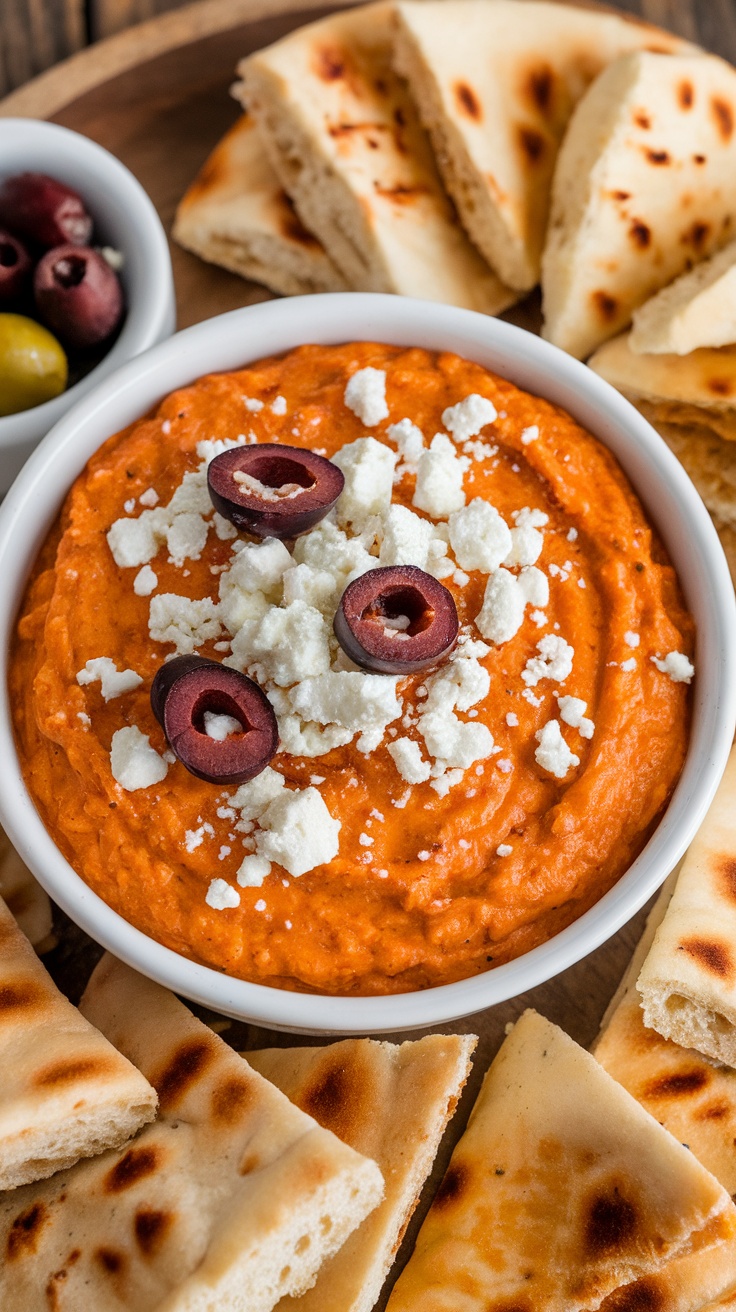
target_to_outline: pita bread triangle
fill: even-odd
[[[736,855],[736,752],[734,748],[710,808],[684,860],[673,896],[638,978],[637,987],[641,996],[645,1024],[679,1045],[694,1048],[714,1060],[736,1067]]]
[[[172,235],[183,246],[204,259],[266,285],[281,294],[290,295],[347,290],[347,285],[318,241],[302,225],[269,162],[253,118],[245,113],[215,148],[178,205]]]
[[[396,67],[408,80],[424,126],[429,131],[442,177],[468,233],[500,278],[510,286],[527,291],[539,281],[541,252],[547,223],[554,162],[575,104],[598,72],[625,52],[641,48],[668,51],[695,50],[684,42],[649,25],[613,14],[535,0],[420,0],[397,4]]]
[[[0,1306],[18,1312],[38,1312],[47,1297],[55,1312],[121,1312],[122,1307],[149,1312],[269,1312],[284,1294],[303,1291],[313,1281],[320,1266],[380,1200],[384,1186],[377,1165],[356,1153],[290,1103],[171,994],[107,955],[94,972],[82,1003],[85,1012],[150,1078],[160,1097],[160,1117],[125,1150],[109,1153],[0,1199]]]
[[[399,1045],[365,1039],[346,1040],[321,1048],[274,1049],[244,1054],[247,1060],[294,1102],[356,1150],[376,1160],[387,1184],[384,1200],[322,1268],[314,1287],[299,1298],[281,1300],[277,1312],[372,1312],[423,1185],[431,1169],[444,1129],[453,1113],[470,1068],[470,1058],[477,1041],[474,1036],[434,1035]]]
[[[646,402],[661,421],[688,424],[701,424],[709,427],[726,441],[736,441],[736,345],[701,349],[684,356],[669,354],[642,355],[633,352],[629,335],[623,334],[603,344],[589,359],[589,366],[635,403]]]
[[[736,240],[675,280],[634,312],[629,342],[630,349],[637,354],[671,354],[682,356],[705,347],[724,347],[736,342]]]
[[[237,92],[244,106],[254,115],[273,166],[306,228],[317,236],[349,285],[357,290],[398,293],[458,305],[495,315],[519,297],[504,287],[468,239],[441,184],[428,139],[421,128],[411,95],[392,68],[393,12],[390,4],[378,3],[338,13],[294,31],[275,44],[246,58],[238,67],[243,82]]]
[[[58,990],[4,904],[0,899],[0,1059],[3,1073],[0,1082],[0,1189],[10,1189],[49,1176],[80,1159],[126,1143],[137,1130],[155,1116],[157,1097],[146,1080]]]
[[[549,228],[542,263],[544,337],[582,359],[629,324],[633,311],[697,260],[706,257],[730,240],[736,228],[736,70],[713,55],[682,56],[639,52],[623,56],[608,67],[581,98],[573,114],[555,167]]]
[[[0,894],[26,937],[35,948],[42,950],[52,931],[52,917],[50,900],[44,890],[21,859],[5,833],[0,828]]]
[[[653,1276],[678,1257],[736,1236],[736,1209],[719,1183],[571,1038],[534,1012],[526,1012],[513,1028],[487,1074],[466,1131],[456,1147],[443,1182],[422,1227],[412,1256],[392,1292],[386,1312],[579,1312],[600,1307],[605,1299],[634,1281]]]

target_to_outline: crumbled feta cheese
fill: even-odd
[[[158,504],[159,500],[159,495],[152,486],[139,496],[139,503],[147,508],[152,508]]]
[[[336,724],[352,732],[367,731],[380,728],[382,732],[389,723],[402,715],[402,705],[396,694],[400,677],[359,672],[331,671],[312,678],[304,678],[289,692],[289,699],[295,712],[306,720],[325,725]]]
[[[423,862],[427,861],[431,858],[431,854],[428,850],[424,849],[417,852],[417,858]]]
[[[99,680],[101,687],[101,694],[105,703],[139,686],[143,681],[142,677],[131,669],[119,671],[112,659],[102,657],[88,660],[83,668],[76,674],[76,681],[81,686],[87,686]]]
[[[257,398],[245,397],[243,399],[246,410],[251,413],[258,413],[263,409],[264,405],[263,401]]]
[[[121,568],[137,567],[147,563],[157,554],[159,546],[159,536],[155,530],[152,512],[145,511],[136,519],[119,519],[114,522],[107,534],[107,541],[116,564]]]
[[[202,462],[205,472],[207,467],[215,457],[232,448],[247,444],[246,436],[241,434],[235,439],[228,438],[220,439],[206,439],[197,443],[196,454]]]
[[[237,907],[240,903],[240,894],[222,878],[211,879],[205,898],[207,905],[216,910],[222,910]]]
[[[624,635],[624,640],[627,645],[633,649],[637,649],[640,644],[640,636],[638,633],[628,630]]]
[[[282,541],[275,538],[266,538],[259,542],[246,542],[235,557],[226,575],[221,576],[220,585],[220,593],[229,586],[235,586],[246,592],[261,591],[272,600],[276,600],[285,571],[293,567],[293,559]]]
[[[158,585],[158,577],[149,565],[144,565],[139,571],[134,580],[133,585],[134,594],[144,597],[150,596]]]
[[[620,667],[624,672],[632,672],[636,667],[637,663],[635,657],[631,657],[621,662]]]
[[[532,692],[530,688],[525,688],[520,695],[531,705],[538,707],[543,703],[543,696],[537,696]]]
[[[512,854],[513,850],[512,846],[505,844],[500,844],[496,850],[496,855],[503,858],[508,856]]]
[[[578,531],[575,527],[571,527],[568,531],[566,536],[568,541],[573,542],[577,540],[578,536]]]
[[[375,840],[371,836],[364,832],[359,835],[359,845],[363,846],[368,847],[373,845]]]
[[[530,617],[533,623],[538,627],[544,627],[548,622],[546,614],[540,610],[536,609],[530,613]]]
[[[282,714],[277,716],[282,750],[293,755],[313,758],[324,755],[336,748],[345,745],[351,741],[354,735],[352,731],[337,725],[329,724],[323,727],[315,723],[305,722],[296,715]]]
[[[264,899],[259,899],[254,905],[254,909],[259,912],[262,912],[266,910],[267,904]]]
[[[496,409],[492,402],[479,394],[474,393],[469,395],[455,405],[444,410],[442,416],[442,423],[453,436],[456,442],[462,442],[477,436],[486,425],[495,421],[498,416]]]
[[[466,769],[480,759],[484,759],[492,754],[494,743],[489,729],[483,724],[460,721],[449,705],[424,710],[420,718],[419,729],[425,741],[429,755],[452,768]]]
[[[486,586],[482,608],[476,619],[476,625],[482,635],[497,644],[505,643],[515,636],[523,623],[526,605],[543,606],[547,604],[549,595],[546,577],[534,566],[524,567],[517,577],[502,566],[490,577]]]
[[[165,592],[152,598],[149,611],[149,634],[154,641],[173,644],[178,655],[191,654],[204,643],[219,636],[221,628],[215,603],[210,598],[192,599]]]
[[[505,718],[507,726],[512,727],[517,727],[519,723],[518,716],[512,712],[508,712]]]
[[[668,676],[672,681],[690,683],[695,672],[694,667],[686,655],[678,651],[672,651],[662,659],[655,656],[650,658],[658,670]]]
[[[251,780],[239,786],[236,792],[227,799],[232,807],[239,811],[243,820],[256,820],[272,801],[279,796],[284,786],[284,777],[272,767],[268,766]]]
[[[408,418],[404,418],[396,424],[390,425],[387,431],[387,438],[397,445],[402,462],[397,471],[401,473],[416,474],[419,458],[424,447],[424,438],[420,429]]]
[[[169,503],[165,508],[165,514],[170,524],[174,517],[183,514],[198,514],[206,517],[213,514],[214,508],[208,490],[206,470],[200,468],[195,472],[188,472],[184,474],[182,481],[176,489]]]
[[[216,511],[212,521],[217,538],[222,541],[232,540],[237,537],[237,530],[234,524],[225,518]]]
[[[498,759],[496,762],[496,766],[502,773],[507,774],[512,772],[513,768],[513,764],[511,760],[507,759]]]
[[[214,836],[214,828],[208,823],[200,825],[196,830],[189,830],[185,831],[185,849],[190,854],[202,844],[207,833],[211,836]]]
[[[351,538],[327,517],[311,531],[298,538],[294,547],[294,560],[330,574],[340,595],[348,582],[376,566],[376,558],[370,555],[360,538]]]
[[[255,836],[257,854],[281,865],[293,877],[299,877],[315,868],[332,860],[338,854],[340,822],[331,816],[321,795],[314,787],[301,790],[283,790],[260,816],[261,829]]]
[[[168,764],[150,744],[150,739],[135,726],[126,726],[113,733],[110,753],[111,771],[114,779],[125,791],[134,791],[149,787],[162,781],[168,773]]]
[[[283,687],[326,673],[330,668],[330,652],[327,626],[323,615],[313,607],[298,600],[285,607],[270,607],[261,618],[247,621],[235,635],[232,642],[232,655],[225,660],[225,664],[243,671],[257,665],[261,676],[259,682],[269,679]]]
[[[132,515],[133,511],[135,510],[136,504],[135,498],[130,498],[124,502],[124,509],[127,515]]]
[[[382,742],[385,735],[385,729],[382,725],[362,732],[355,744],[358,751],[364,754],[370,754],[375,751]]]
[[[236,875],[237,882],[242,887],[260,887],[271,870],[271,862],[262,856],[249,854],[244,857]]]
[[[521,434],[521,443],[526,446],[537,440],[539,436],[539,427],[536,425],[531,425],[523,430]]]
[[[454,512],[460,510],[465,503],[465,495],[462,489],[463,476],[468,464],[467,458],[457,456],[453,443],[445,434],[439,433],[433,437],[429,449],[423,451],[419,457],[416,486],[413,498],[413,504],[438,519],[446,519]]]
[[[286,398],[282,395],[278,395],[271,404],[271,410],[274,415],[281,416],[285,415],[287,411],[287,405]]]
[[[317,609],[324,615],[332,617],[336,608],[336,587],[335,578],[330,572],[303,563],[290,566],[283,575],[283,600],[285,605],[290,605],[293,601],[300,600]]]
[[[199,560],[207,539],[208,525],[199,513],[187,512],[175,515],[166,535],[167,546],[174,566],[181,567],[186,559]]]
[[[430,548],[434,538],[434,525],[428,520],[422,518],[401,504],[391,504],[382,519],[382,537],[379,560],[380,566],[411,565],[426,569]]]
[[[588,739],[592,738],[595,726],[593,721],[584,715],[587,708],[587,703],[581,699],[573,696],[558,697],[558,702],[561,719],[570,726],[577,729],[582,737]]]
[[[85,712],[81,711],[77,713],[77,717],[85,728],[90,727],[91,725],[91,717]]]
[[[512,535],[504,519],[490,503],[480,498],[475,498],[466,506],[451,515],[449,521],[450,542],[459,566],[464,570],[480,570],[487,573],[495,571],[510,551],[512,543]]]
[[[524,507],[513,515],[515,526],[511,531],[511,548],[503,563],[508,566],[520,565],[522,566],[535,564],[539,557],[543,548],[543,534],[538,530],[548,524],[548,516],[540,510]]]
[[[372,427],[388,417],[389,412],[386,400],[386,371],[367,366],[353,374],[346,385],[344,396],[345,405],[368,427]]]
[[[430,775],[430,765],[422,760],[421,750],[418,742],[406,737],[399,737],[388,745],[388,750],[394,761],[399,774],[408,784],[418,784],[426,781]]]
[[[333,457],[333,463],[341,469],[345,478],[345,485],[336,505],[338,521],[360,527],[371,515],[381,515],[387,511],[392,499],[394,469],[396,464],[396,453],[384,443],[372,437],[363,437],[342,447]]]
[[[233,734],[243,732],[243,727],[240,721],[233,716],[204,711],[204,731],[207,736],[216,741],[224,741]]]
[[[459,769],[445,769],[443,774],[435,778],[431,781],[430,786],[441,797],[445,797],[453,787],[457,786],[462,780],[464,776],[464,770]]]
[[[564,779],[571,767],[580,765],[580,758],[571,752],[561,733],[559,722],[555,720],[550,720],[538,731],[535,736],[539,744],[535,752],[535,759],[542,768],[558,778]]]
[[[522,672],[522,679],[528,687],[536,686],[541,679],[552,679],[563,683],[572,670],[574,650],[564,639],[556,635],[546,635],[536,645],[539,656],[530,658]]]

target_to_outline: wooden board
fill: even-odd
[[[308,0],[296,11],[287,7],[292,0],[206,0],[185,10],[168,14],[76,56],[0,103],[0,114],[45,117],[90,136],[118,156],[135,173],[150,194],[169,232],[177,201],[220,136],[239,114],[228,93],[236,60],[328,10]],[[410,1252],[417,1229],[454,1144],[465,1123],[485,1070],[503,1039],[505,1026],[528,1006],[535,1007],[584,1045],[591,1043],[608,1002],[626,966],[643,925],[644,910],[602,948],[554,980],[510,1002],[440,1030],[480,1034],[473,1075],[439,1156],[433,1184],[425,1191],[401,1250],[394,1277]],[[172,245],[180,328],[229,309],[270,298],[268,290],[204,263]],[[61,988],[76,1001],[101,950],[59,913],[54,924],[59,944],[44,959]],[[229,1022],[223,1036],[239,1048],[308,1044],[314,1041]],[[506,316],[532,329],[539,325],[538,301],[533,297]],[[668,6],[662,2],[654,6],[660,18]],[[683,12],[685,35],[694,35]]]

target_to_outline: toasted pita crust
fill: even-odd
[[[123,1307],[142,1312],[268,1312],[284,1293],[302,1291],[312,1283],[319,1267],[380,1200],[383,1184],[377,1165],[353,1151],[295,1107],[169,993],[107,956],[95,971],[82,1003],[85,1011],[148,1075],[160,1094],[160,1116],[125,1152],[110,1153],[0,1201],[0,1245],[9,1258],[0,1268],[0,1305],[16,1312],[37,1312],[52,1289],[54,1312],[119,1312]]]
[[[410,0],[397,6],[396,68],[407,78],[425,127],[429,131],[442,177],[470,237],[506,284],[525,290],[538,283],[555,159],[574,105],[601,69],[627,51],[642,48],[673,52],[695,48],[651,26],[611,14],[531,0],[520,10],[519,0],[495,0],[486,4],[471,0]]]
[[[697,350],[684,357],[671,354],[641,355],[631,350],[630,335],[623,334],[601,346],[589,359],[589,366],[634,402],[644,401],[658,407],[658,414],[666,422],[699,423],[712,427],[723,439],[736,441],[736,345]]]
[[[390,4],[380,3],[338,14],[301,28],[274,45],[247,58],[238,67],[244,82],[238,94],[257,120],[272,163],[305,226],[318,237],[349,284],[358,290],[392,292],[460,305],[494,315],[518,298],[500,283],[467,238],[444,191],[409,92],[391,68],[392,12]]]
[[[281,1300],[277,1312],[372,1312],[422,1188],[432,1166],[444,1129],[453,1113],[470,1069],[476,1036],[434,1035],[400,1045],[363,1039],[346,1040],[323,1048],[274,1049],[244,1054],[249,1063],[300,1107],[357,1151],[377,1161],[387,1184],[384,1200],[320,1272],[315,1286],[300,1298]]]
[[[641,995],[645,1025],[684,1047],[692,1047],[716,1061],[736,1067],[736,850],[736,747],[732,752],[716,796],[684,861],[673,897],[636,983]]]
[[[704,347],[722,347],[736,342],[736,242],[731,242],[728,246],[681,276],[634,312],[629,344],[635,354],[673,354],[681,356]]]
[[[603,1299],[633,1280],[655,1275],[669,1262],[687,1254],[700,1237],[704,1245],[734,1238],[736,1211],[728,1195],[706,1170],[565,1034],[534,1012],[526,1012],[511,1032],[489,1070],[466,1131],[455,1150],[447,1174],[421,1230],[413,1256],[396,1284],[386,1312],[484,1312],[533,1308],[535,1312],[578,1312],[599,1307]]]
[[[266,285],[284,295],[347,290],[347,285],[317,240],[303,227],[267,158],[252,117],[243,115],[216,147],[178,205],[172,235],[184,247],[211,262]]]
[[[695,261],[724,245],[736,229],[736,71],[715,56],[671,56],[640,52],[626,55],[608,67],[578,102],[560,151],[554,177],[550,224],[541,268],[546,338],[582,359],[628,324],[633,311]]]
[[[3,1074],[0,1083],[0,1191],[47,1177],[80,1159],[125,1143],[139,1128],[155,1116],[157,1100],[155,1091],[134,1067],[58,991],[4,903],[0,899],[0,1060]]]
[[[47,894],[23,862],[5,833],[0,828],[0,894],[26,937],[34,947],[43,949],[50,937],[52,928],[51,904]]]
[[[659,417],[658,408],[641,404],[640,409],[658,430],[684,467],[714,519],[720,532],[728,526],[736,532],[736,444],[724,441],[708,427],[663,422]]]

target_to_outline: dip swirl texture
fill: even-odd
[[[614,457],[565,412],[455,355],[364,343],[331,347],[307,346],[229,374],[211,375],[165,398],[156,412],[106,442],[76,481],[36,564],[22,605],[12,654],[10,688],[20,758],[35,805],[61,851],[90,886],[127,921],[187,957],[242,978],[286,988],[341,994],[396,993],[453,982],[519,956],[571,923],[611,887],[641,850],[665,808],[684,762],[689,729],[688,657],[693,649],[693,626],[663,547]],[[138,730],[163,760],[167,744],[148,702],[153,676],[175,645],[149,633],[150,603],[163,594],[218,602],[219,579],[232,565],[234,539],[212,517],[201,549],[170,537],[141,568],[117,565],[106,538],[114,522],[169,503],[184,479],[202,467],[202,443],[235,439],[289,443],[330,456],[367,435],[396,452],[403,418],[421,430],[426,450],[434,434],[447,432],[464,467],[462,485],[466,507],[479,498],[493,505],[511,529],[524,508],[537,511],[544,544],[535,566],[548,579],[548,604],[527,603],[519,629],[503,641],[487,637],[478,661],[490,678],[488,693],[456,717],[490,729],[494,750],[467,766],[407,784],[388,746],[398,738],[413,739],[430,765],[420,714],[435,671],[420,671],[397,681],[401,710],[375,747],[358,736],[317,756],[296,755],[282,748],[271,764],[291,790],[316,789],[333,821],[340,821],[338,854],[297,877],[274,861],[260,885],[238,884],[237,875],[259,829],[233,802],[233,790],[202,782],[173,760],[158,781],[129,790],[112,777],[110,746],[120,729]],[[481,639],[476,623],[495,572],[446,565],[443,582],[455,599],[464,644]],[[345,400],[348,379],[367,367],[385,373],[386,416],[366,390],[368,425]],[[392,502],[431,520],[415,499],[417,453],[406,448],[397,465]],[[76,676],[102,657],[137,675],[121,692]],[[214,622],[195,647],[204,656],[230,661],[239,639]],[[471,396],[489,400],[497,413],[475,433],[454,408]],[[206,900],[214,879],[233,890],[223,899]],[[549,658],[559,647],[572,649],[571,669]],[[277,713],[283,711],[284,689],[272,691]],[[351,669],[333,646],[333,668]]]

